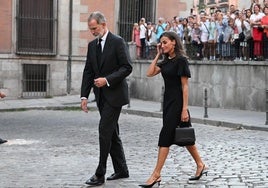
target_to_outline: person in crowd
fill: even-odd
[[[262,16],[261,22],[261,26],[264,30],[263,39],[263,55],[265,60],[267,60],[268,58],[268,7],[264,7],[263,9],[263,13],[266,15],[263,17]]]
[[[98,109],[100,114],[99,129],[99,162],[94,175],[84,183],[93,186],[98,186],[104,184],[107,164],[107,159],[110,153],[112,161],[114,172],[111,176],[107,177],[107,180],[115,180],[121,178],[128,178],[129,174],[122,143],[119,134],[119,127],[118,120],[121,112],[122,106],[129,103],[128,86],[126,80],[126,78],[132,71],[130,56],[125,41],[120,37],[111,33],[108,29],[106,19],[102,13],[97,11],[91,13],[88,19],[88,25],[90,32],[97,38],[88,44],[88,49],[85,67],[83,73],[81,89],[81,109],[87,113],[88,111],[87,105],[88,97],[92,87],[94,92]]]
[[[259,0],[252,0],[251,2],[250,9],[254,14],[254,6],[258,4],[261,6]]]
[[[178,34],[181,41],[185,40],[183,38],[184,36],[183,31],[184,33],[183,26],[183,18],[181,18],[177,17],[176,20],[177,18]]]
[[[230,5],[229,12],[230,16],[229,14],[230,18],[235,19],[235,14],[236,10],[235,5]]]
[[[170,31],[172,26],[172,22],[170,21],[166,21],[166,24],[165,31]]]
[[[254,7],[254,12],[251,16],[250,18],[251,26],[253,30],[252,29],[252,33],[254,44],[254,60],[261,60],[262,58],[263,52],[262,48],[263,30],[261,26],[261,20],[264,15],[265,14],[260,11],[261,10],[261,6],[259,4],[255,4]]]
[[[254,44],[252,36],[252,32],[251,25],[246,32],[246,34],[245,35],[247,44],[246,57],[247,60],[252,60],[254,56],[253,51]],[[252,13],[251,9],[246,9],[245,12],[245,21],[250,24],[251,23],[250,18],[252,14]]]
[[[191,28],[193,28],[193,24],[196,23],[195,17],[192,15],[187,17],[189,18],[187,19],[188,21],[188,26]]]
[[[248,60],[249,48],[248,39],[251,38],[251,32],[250,23],[247,21],[245,13],[244,12],[244,15],[242,11],[239,12],[239,17],[241,17],[241,27],[243,34],[244,32],[244,37],[245,37],[243,41],[240,42],[240,46],[242,47],[242,52],[243,60]]]
[[[234,31],[238,33],[238,38],[234,41],[236,60],[242,60],[242,56],[245,54],[242,54],[242,47],[244,44],[245,37],[243,38],[241,38],[243,31],[245,27],[243,15],[242,11],[238,11],[234,14],[236,15],[235,22],[235,29],[237,29],[237,31]]]
[[[217,32],[215,19],[214,15],[211,15],[211,17],[209,17],[208,34],[209,32],[208,41],[208,52],[209,60],[216,60],[216,48],[217,36]]]
[[[151,187],[156,183],[160,184],[161,180],[161,171],[168,155],[170,146],[173,144],[174,135],[177,124],[181,121],[185,122],[189,121],[188,100],[188,80],[191,76],[190,72],[187,58],[181,41],[178,36],[175,32],[164,32],[160,37],[160,42],[157,47],[157,54],[155,58],[149,66],[147,70],[147,76],[150,77],[157,75],[160,73],[162,74],[164,80],[165,90],[164,94],[163,115],[163,126],[160,133],[159,137],[158,146],[159,146],[157,163],[151,175],[145,184],[139,185],[142,187]],[[187,149],[192,156],[196,163],[197,169],[194,177],[192,177],[188,180],[199,180],[203,175],[207,173],[207,169],[198,152],[196,145],[192,145],[190,146],[186,146]],[[164,54],[164,58],[162,62],[158,62],[158,61]]]
[[[154,31],[154,27],[152,23],[153,22],[148,22],[147,24],[146,39],[147,46],[149,46],[153,44],[154,45],[155,43],[155,45],[157,44],[156,35]]]
[[[154,25],[150,22],[147,23],[146,40],[146,57],[149,58],[153,57],[153,53],[155,50],[157,43],[156,33],[154,31]]]
[[[190,44],[191,40],[191,28],[188,24],[188,19],[186,18],[184,18],[182,22],[183,32],[183,44],[188,45],[186,44]]]
[[[172,24],[170,30],[168,31],[172,31],[178,34],[179,32],[177,23],[176,18],[172,20]]]
[[[0,91],[0,98],[2,98],[6,97],[5,93]],[[7,141],[8,140],[1,139],[0,137],[0,144],[6,143]]]
[[[252,11],[250,9],[246,9],[244,10],[245,12],[245,21],[249,22],[250,24],[250,18],[252,14]]]
[[[156,32],[158,43],[160,41],[160,37],[161,35],[165,30],[167,24],[165,23],[165,19],[162,17],[161,16],[158,20],[158,22],[155,29],[155,34]]]
[[[139,58],[141,54],[141,49],[140,36],[140,32],[139,25],[138,23],[134,23],[132,33],[132,42],[136,44],[136,54],[137,58]]]
[[[218,11],[215,13],[217,17],[216,24],[217,41],[217,51],[216,49],[217,55],[220,61],[222,58],[222,48],[224,41],[224,33],[226,28],[228,24],[228,19],[224,17],[223,13],[219,11]]]
[[[268,7],[268,0],[263,0],[263,7]],[[263,12],[264,12],[264,11],[263,10]]]
[[[201,13],[200,16],[200,23],[201,37],[201,41],[203,45],[202,54],[203,58],[204,56],[203,60],[206,61],[208,60],[208,54],[209,56],[208,47],[209,30],[208,27],[209,29],[209,22],[205,13]]]
[[[200,39],[201,35],[201,31],[199,27],[198,23],[193,23],[193,30],[192,28],[191,33],[192,45],[195,47],[196,51],[196,56],[198,59],[202,59],[203,58],[202,53],[202,47],[203,47],[202,43]]]
[[[234,21],[231,17],[228,21],[228,24],[226,28],[225,29],[224,35],[223,35],[222,52],[222,56],[223,60],[232,60],[232,53],[230,52],[234,51],[232,49],[233,45],[232,47],[231,43],[233,39],[234,31]]]
[[[139,23],[140,33],[140,42],[141,46],[140,57],[142,58],[146,58],[146,35],[147,25],[145,21],[145,18],[141,18]]]
[[[222,13],[221,9],[216,9],[214,13],[217,15],[221,13]]]
[[[238,28],[235,23],[235,19],[232,19],[233,23],[232,25],[233,31],[233,33],[231,41],[231,55],[234,59],[232,60],[238,60],[239,58],[237,57],[237,53],[239,46],[239,33]]]

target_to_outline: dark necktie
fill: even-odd
[[[100,38],[99,37],[97,47],[97,51],[96,55],[97,55],[98,66],[99,66],[101,62],[102,48],[101,43],[102,39]]]

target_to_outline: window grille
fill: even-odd
[[[139,23],[140,18],[144,17],[146,20],[146,22],[151,21],[149,22],[154,22],[155,20],[155,12],[156,0],[149,0],[151,1],[145,0],[120,0],[120,4],[119,23],[119,35],[125,39],[127,41],[131,41],[132,37],[132,31],[134,22]]]
[[[55,50],[56,22],[56,0],[18,0],[17,9],[17,54],[27,54],[48,55],[55,55]]]
[[[48,96],[49,76],[49,65],[45,64],[24,64],[22,65],[23,75],[22,81],[23,95],[21,96],[26,97],[41,97]]]
[[[214,4],[216,4],[215,0],[209,0],[207,4],[209,5]]]

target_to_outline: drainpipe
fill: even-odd
[[[69,48],[68,52],[67,69],[67,94],[70,94],[71,90],[71,73],[72,57],[72,24],[73,8],[73,0],[70,0],[69,9],[70,9],[69,16]]]

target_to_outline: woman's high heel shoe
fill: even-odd
[[[159,187],[160,185],[161,180],[160,177],[153,182],[154,183],[148,184],[142,184],[138,186],[145,188],[149,188],[153,187],[157,182]]]
[[[207,177],[207,173],[209,172],[205,171],[205,166],[204,164],[202,170],[198,176],[195,176],[188,179],[191,180],[198,180],[203,176],[201,175],[206,174]]]

